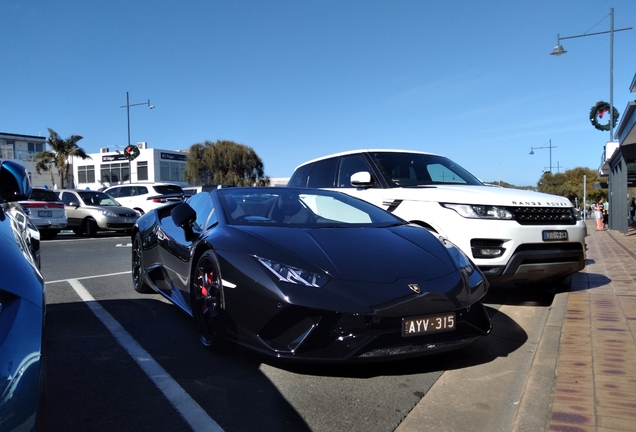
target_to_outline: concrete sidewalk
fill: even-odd
[[[515,308],[504,305],[493,318],[494,331],[487,339],[494,346],[508,343],[514,335],[496,322],[510,326],[510,316],[525,333],[523,345],[487,363],[446,371],[400,425],[395,432],[438,431],[514,431],[518,432],[561,431],[565,432],[610,431],[636,431],[636,230],[631,228],[627,235],[614,231],[597,231],[593,220],[588,222],[588,248],[586,269],[570,277],[571,291],[557,293],[550,307],[533,307]]]
[[[636,231],[633,227],[625,234],[615,231],[596,231],[594,225],[588,221],[588,263],[585,270],[573,276],[562,333],[549,430],[554,431],[636,431]]]

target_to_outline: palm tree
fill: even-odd
[[[80,148],[77,144],[83,137],[78,135],[72,135],[66,139],[62,139],[54,130],[48,127],[49,135],[47,142],[51,149],[36,154],[34,158],[36,172],[39,174],[43,172],[51,172],[51,179],[54,183],[52,169],[54,166],[57,170],[60,178],[60,188],[64,189],[68,181],[69,171],[69,157],[74,156],[84,159],[90,159],[84,149]]]

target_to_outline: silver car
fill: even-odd
[[[103,192],[87,190],[75,189],[71,190],[60,190],[56,192],[66,206],[67,227],[72,230],[78,235],[93,236],[99,231],[117,231],[127,233],[131,231],[140,214],[135,210],[122,206],[109,195]]]
[[[33,188],[29,199],[19,201],[19,203],[32,222],[39,230],[43,239],[50,239],[55,237],[61,230],[66,228],[67,224],[67,217],[65,211],[65,205],[58,197],[55,192],[49,189],[39,188]]]

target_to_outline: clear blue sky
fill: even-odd
[[[130,107],[131,142],[146,141],[151,147],[179,150],[207,140],[231,140],[252,147],[262,159],[269,177],[288,177],[301,162],[328,154],[358,148],[402,148],[445,154],[485,181],[504,181],[518,185],[534,185],[551,162],[548,147],[529,156],[530,148],[552,145],[553,172],[583,166],[598,169],[608,133],[595,130],[588,120],[590,109],[599,100],[609,101],[609,34],[562,41],[568,53],[562,57],[549,56],[559,34],[566,36],[610,30],[609,9],[615,7],[615,28],[636,27],[636,0],[574,0],[414,1],[339,0],[221,1],[112,0],[103,2],[79,0],[1,0],[2,34],[0,38],[0,132],[47,136],[50,127],[65,138],[76,133],[85,138],[78,144],[89,152],[127,145],[126,91],[132,104],[150,101],[154,111],[142,105]],[[636,98],[628,89],[636,71],[636,30],[614,33],[614,104],[622,114],[629,100]]]

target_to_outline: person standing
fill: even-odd
[[[629,223],[630,225],[635,222],[636,208],[636,198],[632,197],[629,207],[629,212],[630,216]]]
[[[596,214],[597,230],[602,230],[603,228],[603,215],[604,211],[603,198],[600,198],[596,205],[595,212]]]

